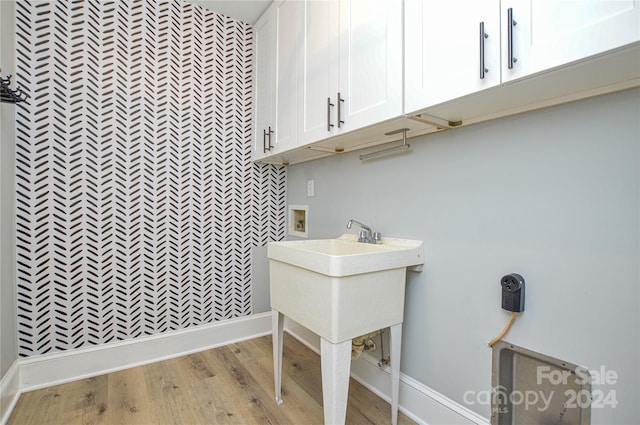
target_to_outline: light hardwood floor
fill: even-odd
[[[80,424],[86,425],[116,424],[323,424],[320,360],[319,356],[285,333],[283,363],[283,405],[276,405],[274,398],[271,337],[267,336],[190,355],[26,393],[21,396],[7,425]],[[390,424],[390,405],[351,378],[350,384],[346,424]],[[407,417],[400,413],[398,422],[402,425],[415,424]]]

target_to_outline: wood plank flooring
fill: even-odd
[[[283,363],[283,404],[277,405],[274,400],[271,336],[267,336],[190,355],[26,393],[21,396],[7,425],[51,425],[172,424],[323,424],[320,357],[285,332]],[[347,424],[390,424],[390,405],[352,379],[350,383],[347,416]],[[401,413],[398,421],[400,425],[415,424]]]

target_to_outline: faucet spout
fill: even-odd
[[[369,232],[371,232],[371,228],[365,224],[353,219],[350,219],[348,222],[346,227],[349,229],[351,229],[353,223],[355,223],[359,225],[362,228],[368,231]]]

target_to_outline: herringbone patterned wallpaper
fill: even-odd
[[[17,110],[17,225],[19,348],[21,357],[128,339],[251,314],[251,247],[284,238],[285,200],[285,170],[280,167],[251,164],[252,64],[252,27],[181,1],[69,1],[17,2],[17,81],[32,97]]]

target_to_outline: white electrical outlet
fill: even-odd
[[[314,193],[315,189],[314,184],[314,180],[307,180],[307,197],[314,197]]]

